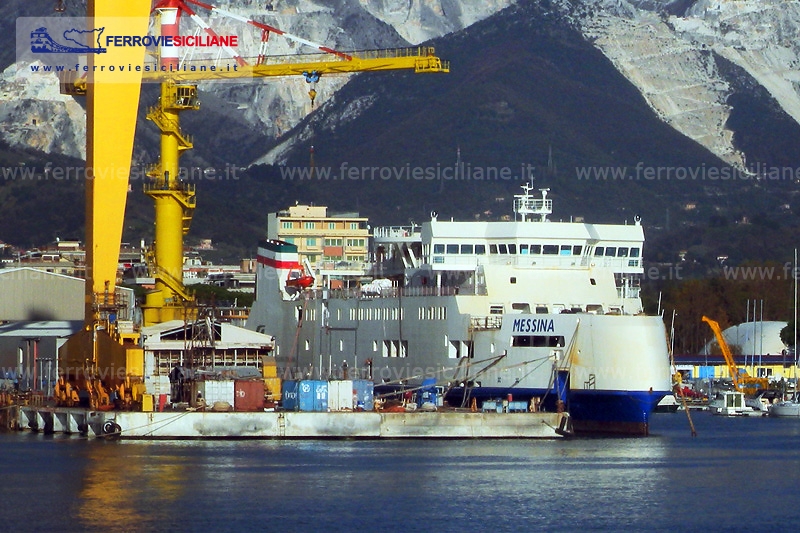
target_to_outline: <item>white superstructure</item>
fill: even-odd
[[[299,268],[295,246],[281,241],[265,241],[259,248],[256,299],[246,327],[275,336],[277,361],[293,376],[341,374],[344,370],[374,379],[377,388],[411,386],[431,377],[448,390],[451,404],[511,396],[552,408],[568,407],[578,431],[646,432],[649,413],[671,386],[664,327],[660,317],[644,316],[639,293],[644,235],[639,219],[628,225],[601,225],[547,221],[553,206],[544,189],[538,199],[527,185],[514,201],[516,221],[486,222],[443,221],[433,213],[430,221],[419,226],[376,228],[372,247],[374,260],[365,271],[343,274],[333,270],[315,272],[316,287],[303,290],[289,282],[288,273]]]

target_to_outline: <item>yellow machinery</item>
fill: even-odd
[[[142,401],[144,360],[137,330],[121,327],[118,315],[122,306],[115,288],[135,129],[142,80],[161,83],[160,99],[146,116],[161,130],[161,158],[148,172],[152,180],[144,189],[155,203],[155,243],[148,259],[156,288],[148,294],[143,308],[144,326],[187,317],[187,309],[191,309],[192,297],[182,283],[183,235],[188,231],[195,205],[195,187],[179,179],[179,155],[193,146],[191,140],[180,128],[179,113],[199,108],[196,82],[201,80],[232,79],[304,75],[309,83],[312,102],[317,93],[313,87],[321,74],[408,69],[418,73],[449,72],[449,65],[435,56],[433,47],[344,53],[315,44],[253,20],[245,22],[262,30],[262,50],[271,33],[320,49],[318,54],[271,58],[262,53],[253,66],[233,52],[234,68],[219,69],[197,63],[190,69],[183,69],[175,47],[161,47],[157,68],[145,69],[145,50],[143,46],[110,47],[107,54],[89,54],[86,79],[71,71],[62,78],[62,92],[87,95],[87,176],[95,176],[86,183],[86,274],[85,325],[82,331],[70,338],[60,352],[60,374],[79,388],[90,393],[92,406],[99,407],[111,401],[107,390],[115,390],[125,404]],[[88,0],[89,29],[105,28],[104,35],[146,36],[152,7],[152,0]],[[244,21],[242,18],[194,0],[160,0],[152,11],[160,17],[161,35],[177,36],[181,13],[187,13],[207,35],[214,35],[186,4],[190,3]],[[131,65],[126,72],[112,72],[111,65]],[[74,394],[63,387],[64,402],[72,401]]]
[[[718,322],[703,315],[702,321],[706,322],[712,330],[719,345],[733,383],[735,390],[749,394],[753,394],[760,388],[768,388],[768,381],[766,378],[758,378],[749,376],[746,371],[740,372],[734,360],[733,355],[726,341],[725,340]]]

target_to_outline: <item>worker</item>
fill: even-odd
[[[196,404],[196,408],[199,410],[205,410],[206,406],[206,403],[203,397],[201,392],[198,391],[197,395]]]

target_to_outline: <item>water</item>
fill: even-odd
[[[793,527],[800,518],[800,452],[800,419],[722,418],[698,411],[692,415],[699,435],[693,439],[684,413],[654,415],[651,437],[642,439],[579,439],[566,441],[504,440],[460,441],[174,441],[112,442],[30,434],[0,434],[2,531],[318,531],[499,531],[673,531],[774,530]]]

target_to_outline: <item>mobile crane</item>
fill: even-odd
[[[745,370],[740,371],[735,362],[730,348],[725,340],[718,322],[706,316],[702,316],[702,321],[706,322],[712,330],[719,345],[724,358],[735,389],[737,391],[752,395],[759,389],[768,388],[768,381],[766,378],[760,378],[749,376]]]
[[[253,65],[229,46],[223,46],[236,66],[221,69],[211,62],[187,62],[180,59],[177,48],[162,38],[155,64],[147,65],[144,46],[112,47],[107,54],[88,54],[86,76],[76,71],[67,72],[61,79],[62,93],[87,96],[87,169],[95,177],[86,183],[86,277],[85,322],[83,329],[67,341],[60,351],[60,372],[71,384],[90,393],[92,407],[109,402],[108,390],[115,389],[126,405],[138,401],[143,391],[144,358],[136,328],[119,320],[121,304],[116,288],[117,260],[121,239],[133,144],[142,81],[160,82],[160,101],[146,115],[161,131],[161,160],[148,171],[151,181],[145,185],[145,191],[155,202],[155,242],[148,257],[156,288],[147,295],[143,310],[145,326],[177,318],[184,320],[193,298],[182,283],[183,237],[188,230],[196,203],[194,186],[179,180],[179,156],[194,145],[180,127],[179,115],[182,111],[199,109],[196,83],[200,80],[257,78],[302,75],[309,82],[312,104],[316,96],[315,83],[322,74],[412,69],[416,73],[449,72],[449,64],[436,57],[432,47],[362,52],[341,52],[195,0],[145,0],[88,0],[89,29],[104,28],[105,35],[146,36],[151,12],[159,18],[161,37],[178,37],[181,17],[187,14],[206,36],[219,37],[191,8],[189,4],[236,19],[261,30],[261,49]],[[317,50],[315,54],[272,58],[265,53],[271,33]],[[137,66],[124,72],[114,72],[113,65]],[[65,386],[65,401],[74,396]]]

